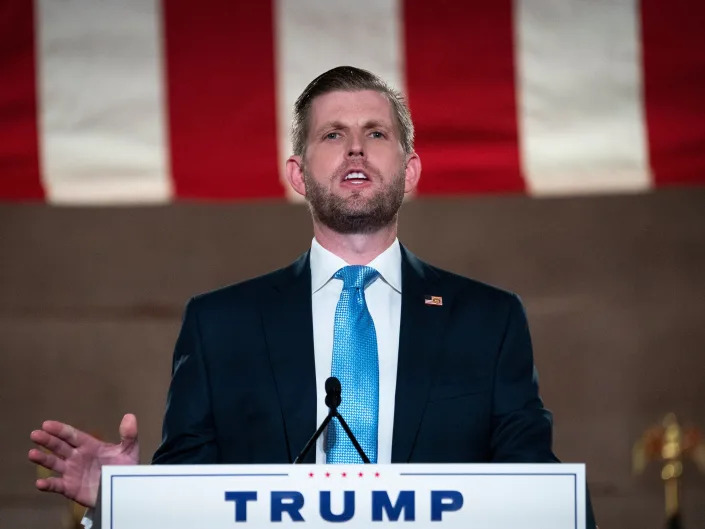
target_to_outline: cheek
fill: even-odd
[[[327,148],[317,148],[314,150],[310,150],[307,154],[307,159],[306,163],[310,172],[314,175],[328,177],[341,164],[345,157],[337,150],[329,147]]]
[[[400,150],[386,146],[374,145],[368,149],[368,158],[370,162],[376,166],[382,171],[386,173],[396,173],[404,163],[404,155]]]

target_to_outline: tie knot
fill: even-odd
[[[365,289],[373,280],[379,276],[379,272],[373,268],[367,266],[357,265],[351,265],[342,268],[337,271],[334,276],[337,279],[342,279],[344,282],[343,289],[359,288]]]

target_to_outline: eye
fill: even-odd
[[[370,133],[370,137],[377,139],[383,139],[386,137],[384,133],[380,131],[373,131]]]
[[[330,140],[338,139],[340,137],[340,133],[338,132],[330,132],[325,135],[325,139]]]

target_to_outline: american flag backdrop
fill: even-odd
[[[9,201],[39,200],[58,204],[165,203],[181,200],[221,200],[290,197],[279,173],[290,150],[287,136],[294,99],[314,76],[335,65],[350,64],[370,69],[407,94],[417,129],[417,148],[424,167],[418,195],[509,192],[543,195],[643,191],[659,186],[705,184],[705,3],[700,0],[263,0],[0,0],[0,200]]]

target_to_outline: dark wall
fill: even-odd
[[[631,447],[642,431],[670,410],[705,429],[705,189],[680,189],[645,194],[561,199],[531,199],[522,196],[413,201],[402,210],[400,238],[412,251],[439,266],[516,291],[522,296],[528,310],[545,404],[555,412],[555,449],[565,461],[586,461],[597,514],[602,526],[640,529],[660,526],[663,506],[657,466],[651,466],[644,477],[635,478],[630,474]],[[54,208],[41,205],[0,205],[0,436],[4,466],[0,476],[0,527],[57,527],[65,502],[33,491],[34,468],[26,459],[29,432],[47,418],[60,419],[114,440],[122,413],[130,411],[139,415],[143,462],[157,446],[173,347],[183,306],[189,296],[287,264],[308,247],[312,233],[306,207],[277,203],[230,205],[179,205],[138,208]],[[705,478],[686,466],[686,527],[705,527]]]

